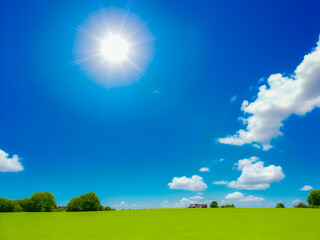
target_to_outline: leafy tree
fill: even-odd
[[[18,212],[22,211],[22,208],[20,206],[18,201],[16,200],[8,199],[4,198],[0,198],[0,212]]]
[[[217,201],[212,201],[210,205],[210,208],[218,208],[218,204]]]
[[[46,191],[44,192],[38,192],[34,194],[29,198],[25,198],[21,200],[20,201],[20,205],[23,209],[24,211],[29,212],[51,212],[56,210],[57,206],[57,205],[54,199],[54,195],[53,194]]]
[[[305,204],[301,202],[293,207],[298,208],[307,208],[309,207]]]
[[[114,211],[115,209],[108,206],[106,206],[105,209],[105,211]]]
[[[101,205],[98,197],[95,193],[91,192],[90,192],[77,197],[72,199],[67,205],[66,207],[66,211],[100,211],[105,208]]]
[[[320,188],[319,190],[315,190],[311,191],[307,198],[307,200],[309,204],[310,207],[320,207]]]
[[[227,204],[220,207],[223,208],[235,208],[235,205],[233,204],[229,205],[231,204]]]
[[[282,203],[278,203],[276,207],[277,208],[285,208],[284,204]]]

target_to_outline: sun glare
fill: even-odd
[[[104,58],[109,61],[116,62],[122,61],[126,59],[129,49],[129,44],[121,36],[113,35],[102,41],[102,45],[101,52]]]
[[[119,86],[124,86],[140,80],[144,75],[152,59],[154,52],[154,39],[145,22],[141,21],[138,15],[130,12],[130,6],[125,10],[112,8],[108,9],[103,8],[98,12],[94,13],[83,22],[77,29],[77,34],[74,49],[75,59],[74,64],[79,64],[81,68],[90,79],[107,88]]]

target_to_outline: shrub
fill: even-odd
[[[101,211],[103,207],[100,203],[100,201],[98,197],[95,193],[91,192],[90,193],[84,194],[75,198],[74,198],[68,203],[66,207],[66,211]]]
[[[235,208],[235,205],[233,204],[229,205],[231,204],[227,204],[220,207],[223,208]]]
[[[276,207],[277,208],[285,208],[284,204],[282,203],[278,203]]]
[[[108,206],[106,206],[105,209],[105,211],[114,211],[115,209]]]
[[[0,198],[0,212],[18,212],[22,211],[22,208],[20,206],[18,201],[16,200],[8,199],[4,198]]]
[[[309,207],[305,204],[301,202],[293,207],[298,208],[307,208]]]
[[[51,193],[46,191],[44,192],[38,192],[34,194],[29,198],[21,199],[20,203],[24,211],[31,212],[52,212],[56,210],[57,206],[57,205],[54,199],[54,195]]]
[[[307,202],[308,201],[310,207],[314,208],[315,207],[320,207],[320,190],[315,190],[311,191],[307,198]]]
[[[218,203],[216,201],[212,201],[210,205],[210,208],[218,208]]]

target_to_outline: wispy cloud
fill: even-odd
[[[209,172],[209,168],[207,167],[203,167],[198,170],[201,172]]]

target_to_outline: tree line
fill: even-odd
[[[0,198],[0,212],[44,212],[67,211],[109,211],[116,210],[108,206],[104,207],[100,202],[99,198],[96,194],[92,192],[84,194],[72,199],[65,208],[58,207],[54,199],[54,195],[51,193],[46,191],[44,192],[38,192],[33,194],[30,198],[26,198],[19,200],[5,199],[7,198]]]
[[[301,202],[294,206],[294,208],[320,208],[320,190],[314,190],[312,191],[311,191],[307,198],[307,202],[309,203],[309,206]],[[219,207],[217,201],[212,201],[210,205],[210,208],[217,208]],[[235,208],[234,204],[229,204],[221,206],[221,208]],[[282,203],[278,203],[276,206],[276,208],[285,208],[285,205]]]

